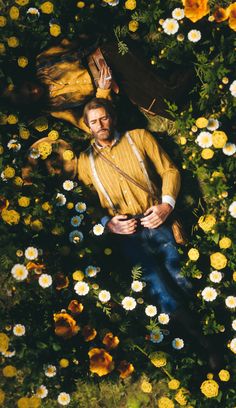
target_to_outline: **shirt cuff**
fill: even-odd
[[[171,196],[167,195],[163,195],[162,198],[162,203],[168,203],[173,209],[175,206],[175,202],[176,202]]]
[[[96,97],[98,98],[102,98],[109,99],[110,93],[111,93],[111,89],[102,89],[98,87],[96,93]]]
[[[110,221],[111,217],[107,216],[105,216],[101,218],[101,223],[105,229],[107,223]]]

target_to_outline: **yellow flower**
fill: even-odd
[[[232,278],[235,283],[236,281],[236,271],[234,271],[232,275]]]
[[[84,273],[80,270],[76,270],[73,274],[73,276],[72,274],[74,280],[78,281],[82,281],[84,278]]]
[[[143,380],[140,386],[141,390],[145,393],[151,393],[152,391],[152,384],[148,381],[147,380]]]
[[[2,43],[0,43],[0,55],[5,53],[6,51],[5,45]]]
[[[136,32],[139,26],[139,25],[138,21],[132,20],[131,20],[128,25],[129,30],[132,32]]]
[[[52,141],[54,141],[58,139],[59,138],[59,134],[57,130],[51,130],[48,134],[48,138]]]
[[[7,21],[6,17],[2,16],[0,16],[0,27],[4,27],[6,25]]]
[[[59,362],[60,367],[65,368],[67,368],[69,365],[69,360],[65,358],[62,358]]]
[[[114,365],[112,356],[103,349],[96,348],[92,348],[88,353],[90,361],[90,372],[95,373],[100,377],[108,374],[114,369]]]
[[[1,156],[4,152],[4,148],[1,144],[0,146],[0,154]]]
[[[22,139],[26,140],[28,139],[30,135],[30,131],[26,128],[22,127],[20,127],[19,131],[19,135]]]
[[[78,3],[77,1],[77,7],[80,8],[84,8],[85,7],[85,3],[83,1],[79,1]]]
[[[200,256],[199,251],[195,248],[191,248],[188,252],[188,256],[190,260],[194,261],[198,260],[199,256]]]
[[[231,239],[227,237],[224,237],[220,239],[219,243],[219,247],[222,249],[226,249],[230,247],[231,247],[232,243]]]
[[[185,394],[189,393],[188,392],[186,389],[182,388],[180,388],[176,394],[175,397],[175,399],[180,406],[186,406],[187,404],[187,399]]]
[[[36,396],[33,396],[29,398],[29,408],[39,408],[41,405],[41,398],[40,398]]]
[[[15,1],[18,5],[23,6],[27,5],[29,2],[29,0],[15,0]]]
[[[184,145],[188,142],[187,141],[186,137],[182,136],[180,136],[178,140],[178,141],[180,145]]]
[[[23,196],[19,198],[18,201],[19,206],[24,207],[28,207],[30,203],[30,198],[25,196]]]
[[[169,389],[174,390],[178,389],[180,385],[180,381],[176,379],[173,379],[168,382],[168,387]]]
[[[102,341],[102,342],[106,347],[108,350],[115,349],[118,345],[120,341],[118,337],[113,335],[113,333],[109,332],[107,332]]]
[[[40,142],[37,147],[39,153],[42,159],[46,159],[52,152],[52,145],[50,143],[46,142]]]
[[[206,160],[207,160],[211,159],[214,155],[214,151],[212,149],[208,148],[204,148],[201,153],[201,157]]]
[[[136,7],[136,0],[127,0],[125,3],[125,8],[129,10],[134,10]]]
[[[4,177],[8,179],[10,179],[14,177],[15,175],[15,169],[13,167],[7,166],[4,170]]]
[[[20,15],[18,7],[14,6],[12,6],[9,11],[10,18],[13,20],[17,20],[19,17],[19,13]]]
[[[235,31],[236,31],[236,2],[232,3],[227,9],[227,10],[229,13],[229,27]]]
[[[159,352],[154,352],[149,355],[149,358],[151,362],[154,366],[159,368],[165,366],[167,363],[166,354],[164,352],[158,351]]]
[[[9,338],[6,334],[1,332],[0,335],[0,352],[4,352],[8,350],[9,342],[10,339]]]
[[[71,311],[72,314],[77,315],[81,313],[82,313],[82,312],[84,308],[83,304],[78,302],[77,300],[74,300],[70,301],[70,302],[68,306],[68,310]]]
[[[85,341],[87,342],[91,341],[96,337],[97,333],[96,329],[91,327],[92,326],[87,325],[85,326],[84,326],[82,330],[82,334],[84,338]]]
[[[3,376],[9,378],[15,377],[17,373],[17,371],[15,367],[11,365],[8,365],[4,367],[2,371],[3,372]]]
[[[45,211],[50,211],[48,210],[52,209],[52,205],[47,201],[48,202],[44,202],[41,207],[43,207],[41,208]]]
[[[46,117],[44,116],[40,116],[42,117],[38,117],[35,121],[34,119],[33,125],[36,130],[40,132],[42,132],[48,129],[48,122]]]
[[[223,370],[220,370],[219,374],[218,374],[221,381],[226,382],[230,380],[230,374],[228,370],[227,370],[221,369]]]
[[[133,364],[130,363],[125,360],[124,360],[122,361],[121,361],[117,369],[120,373],[120,378],[124,379],[128,377],[133,373],[134,369],[134,368]]]
[[[3,405],[5,398],[5,393],[1,388],[0,390],[0,405]]]
[[[51,24],[50,27],[50,34],[54,37],[58,37],[61,33],[61,27],[57,24]]]
[[[191,20],[193,22],[195,22],[199,20],[209,13],[209,9],[208,0],[182,0],[183,3],[185,7],[184,9],[185,13],[185,16]]]
[[[228,19],[229,15],[229,10],[223,8],[219,6],[217,6],[216,10],[214,12],[213,17],[214,15],[214,20],[218,23],[222,22]]]
[[[157,402],[157,407],[160,408],[174,408],[174,406],[175,406],[173,401],[167,397],[163,396],[164,397],[159,398]]]
[[[53,315],[55,323],[55,333],[56,335],[65,339],[69,339],[70,338],[77,334],[80,329],[76,322],[74,318],[67,313],[63,312],[59,313],[56,313]]]
[[[41,11],[46,14],[51,14],[54,10],[54,6],[52,2],[48,1],[47,1],[43,3],[42,3],[40,7]]]
[[[199,117],[195,122],[197,127],[199,128],[203,128],[207,127],[208,123],[208,119],[207,119],[204,117]]]
[[[20,408],[30,408],[29,402],[29,398],[25,397],[21,397],[17,402],[17,407]]]
[[[208,398],[213,398],[217,396],[219,391],[219,386],[216,381],[212,380],[206,380],[201,384],[200,388],[202,393]]]
[[[23,56],[20,56],[17,61],[18,62],[18,66],[22,68],[24,68],[28,65],[28,61],[27,57]]]
[[[18,47],[19,45],[19,39],[16,37],[14,36],[10,36],[12,37],[7,38],[7,43],[9,47],[14,48]]]
[[[18,117],[16,115],[12,114],[10,114],[9,116],[8,114],[7,120],[8,124],[14,125],[15,124],[18,122]]]
[[[69,210],[73,209],[74,208],[74,204],[72,202],[68,202],[66,206]]]
[[[43,224],[41,220],[37,219],[31,222],[30,223],[31,228],[35,231],[39,231],[43,229]]]
[[[7,224],[11,225],[15,225],[19,223],[20,219],[20,215],[17,211],[13,210],[11,210],[3,209],[1,214],[2,218]]]
[[[216,222],[216,220],[214,216],[210,214],[209,215],[201,216],[198,221],[198,224],[201,229],[203,229],[203,231],[208,232],[212,229]]]
[[[66,160],[72,160],[74,156],[74,154],[72,150],[65,150],[63,153],[63,159]]]
[[[213,132],[212,137],[213,146],[216,148],[223,148],[226,143],[228,139],[228,138],[225,132],[216,130],[216,131]]]
[[[227,264],[228,260],[227,259],[224,255],[219,252],[216,252],[211,255],[210,256],[210,260],[211,266],[215,269],[219,270],[225,268]]]

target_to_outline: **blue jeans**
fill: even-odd
[[[170,313],[174,312],[177,308],[181,306],[183,302],[183,295],[190,297],[192,290],[192,284],[184,277],[180,273],[180,258],[170,226],[162,225],[159,228],[151,229],[141,227],[139,231],[131,235],[116,235],[116,240],[123,255],[131,262],[133,266],[138,264],[141,265],[143,273],[142,278],[146,281],[153,303],[157,305],[161,308],[161,312]]]

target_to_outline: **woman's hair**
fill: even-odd
[[[91,101],[86,104],[83,113],[83,118],[86,125],[88,126],[88,112],[91,110],[100,108],[104,108],[106,112],[112,120],[113,124],[115,124],[117,119],[115,110],[113,104],[108,99],[100,98],[93,98]]]

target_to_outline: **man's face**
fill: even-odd
[[[90,110],[87,115],[88,124],[92,134],[98,142],[103,143],[105,143],[113,139],[113,125],[112,120],[103,107],[99,108],[98,108]]]

